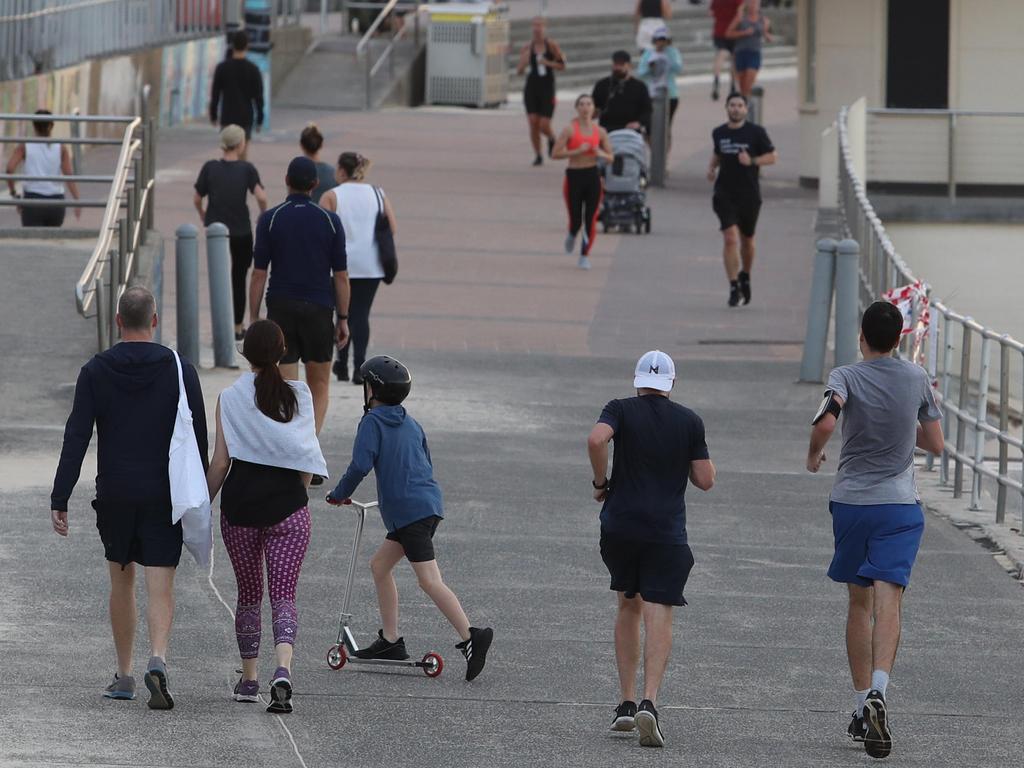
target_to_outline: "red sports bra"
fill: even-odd
[[[591,136],[587,137],[582,134],[579,122],[578,120],[573,120],[573,134],[567,144],[567,149],[572,150],[580,148],[584,143],[589,143],[590,148],[586,154],[591,155],[595,155],[600,144],[600,127],[595,123],[594,130]]]

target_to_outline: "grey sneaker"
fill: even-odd
[[[575,236],[571,234],[567,234],[564,245],[565,251],[567,254],[571,254],[573,252],[575,245]]]
[[[289,671],[283,667],[278,667],[270,684],[270,690],[271,702],[266,711],[277,714],[284,714],[293,712],[292,697],[292,688]]]
[[[233,699],[238,702],[257,703],[259,696],[259,681],[240,679],[233,691]]]
[[[146,686],[150,693],[150,698],[147,704],[150,709],[169,710],[173,708],[174,702],[168,688],[168,678],[165,661],[156,655],[150,658],[144,678]]]
[[[578,267],[584,270],[588,270],[592,267],[588,256],[580,256],[578,262]]]
[[[136,683],[133,676],[126,676],[122,677],[115,673],[113,680],[104,690],[103,697],[118,700],[134,700],[136,696]]]

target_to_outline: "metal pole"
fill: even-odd
[[[936,322],[935,327],[927,328],[928,336],[927,369],[929,376],[929,383],[933,390],[934,390],[937,379],[938,333],[938,326]],[[935,455],[928,451],[925,458],[925,466],[927,471],[933,471],[935,463]]]
[[[652,99],[651,164],[651,170],[650,181],[653,186],[664,187],[669,139],[669,101],[667,88]]]
[[[152,116],[147,122],[145,150],[146,154],[146,181],[148,185],[155,180],[156,121]],[[147,197],[146,216],[146,229],[151,231],[154,227],[155,215],[155,182],[150,187]]]
[[[975,447],[970,510],[976,511],[981,509],[981,484],[982,476],[979,470],[984,460],[984,451],[987,432],[982,429],[982,425],[987,423],[987,413],[990,364],[990,339],[986,336],[982,338],[980,380],[976,414],[977,420],[975,427]]]
[[[372,49],[372,42],[367,45],[367,49],[364,55],[365,73],[365,108],[370,110],[372,103],[372,85],[370,53]]]
[[[108,267],[109,281],[108,286],[109,292],[108,297],[109,309],[108,314],[109,338],[112,346],[117,341],[119,334],[116,319],[119,294],[118,276],[121,270],[119,249],[110,249],[108,253]]]
[[[234,341],[233,307],[230,271],[229,238],[229,229],[221,222],[214,222],[206,230],[209,287],[214,353],[214,364],[218,367],[235,367],[234,354],[235,350]]]
[[[320,0],[320,35],[322,36],[326,34],[327,28],[327,8],[326,6],[327,0]]]
[[[949,402],[950,380],[950,372],[953,362],[952,319],[943,314],[943,337],[944,343],[943,368],[941,388],[942,400],[945,407]],[[944,422],[943,427],[944,437],[944,447],[940,464],[940,484],[945,485],[949,483],[949,464],[950,454],[945,448],[945,443],[950,440],[952,432],[952,422],[953,416],[949,408],[944,408]]]
[[[97,311],[97,339],[100,353],[104,351],[110,347],[109,323],[106,317],[106,313],[108,309],[107,303],[106,288],[102,275],[98,275],[95,279],[94,285],[95,293],[95,300]]]
[[[126,286],[129,277],[128,272],[128,255],[130,248],[130,240],[129,221],[123,218],[118,221],[118,251],[117,292],[119,294],[123,286]]]
[[[749,111],[748,118],[750,122],[758,124],[763,124],[763,110],[764,90],[762,86],[757,85],[752,88],[749,103]]]
[[[965,447],[966,429],[965,419],[970,382],[971,331],[966,322],[963,326],[959,384],[957,421],[954,463],[954,475],[953,498],[960,498],[962,494],[962,485],[964,465],[962,459]]]
[[[835,274],[837,242],[829,237],[817,241],[807,319],[807,325],[800,374],[800,382],[822,382],[824,378],[824,370]]]
[[[859,246],[856,240],[844,239],[837,244],[837,251],[835,277],[835,327],[834,332],[835,362],[836,366],[848,365],[857,361],[859,348],[858,341],[859,331],[858,284]]]
[[[956,204],[955,142],[956,132],[956,116],[955,112],[950,111],[948,125],[948,186],[949,200],[951,204]]]
[[[998,458],[999,466],[998,471],[1001,478],[1006,478],[1008,474],[1008,445],[1006,441],[1009,425],[1010,347],[1005,343],[1008,337],[1004,334],[1000,347],[1000,379],[999,402],[999,454]],[[1007,487],[1001,480],[998,485],[997,493],[996,522],[1001,524],[1005,522]]]
[[[198,243],[196,226],[185,223],[177,228],[175,250],[176,272],[177,326],[177,350],[181,356],[198,365],[199,359],[198,294]]]

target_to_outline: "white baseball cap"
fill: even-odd
[[[668,392],[672,389],[676,374],[673,360],[665,353],[659,350],[653,350],[644,354],[637,363],[635,370],[634,387],[638,389],[645,388]]]

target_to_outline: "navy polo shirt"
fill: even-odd
[[[283,203],[262,213],[257,221],[253,259],[255,268],[270,271],[267,297],[284,297],[335,308],[335,298],[332,273],[347,271],[347,264],[344,231],[339,217],[313,203],[308,195],[291,193]]]

